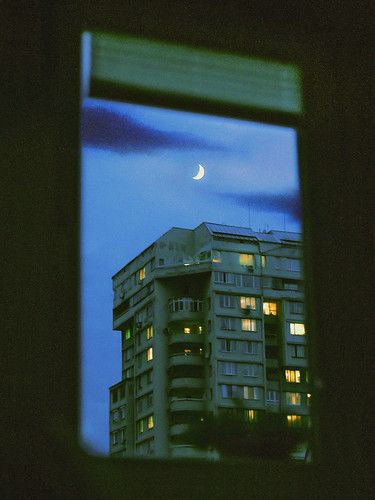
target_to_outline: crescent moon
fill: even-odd
[[[197,174],[192,178],[195,180],[199,180],[203,178],[205,174],[205,170],[203,166],[200,164],[198,164],[199,169]]]

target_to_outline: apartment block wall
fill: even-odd
[[[304,331],[302,258],[300,235],[281,232],[255,233],[246,228],[234,228],[203,223],[194,230],[172,228],[113,277],[114,299],[114,329],[120,330],[123,337],[123,360],[122,383],[126,386],[124,431],[113,418],[117,403],[113,403],[113,391],[118,390],[117,384],[111,388],[111,453],[120,455],[133,454],[165,456],[214,456],[215,452],[200,452],[182,437],[189,423],[203,419],[210,413],[216,415],[224,411],[243,411],[248,420],[256,419],[266,411],[284,414],[291,426],[308,422],[310,396],[308,378],[306,335]],[[118,432],[123,436],[122,444],[118,443]]]

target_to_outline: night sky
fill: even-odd
[[[81,250],[82,272],[82,403],[81,426],[83,443],[90,450],[97,453],[108,453],[108,412],[109,406],[108,387],[121,379],[121,340],[119,332],[112,331],[112,289],[111,276],[171,227],[195,228],[203,221],[250,227],[255,230],[273,229],[293,231],[300,231],[300,215],[296,136],[293,129],[207,115],[98,100],[86,99],[83,104],[82,117],[82,188]],[[205,176],[199,181],[191,179],[198,172],[198,164],[205,166]]]

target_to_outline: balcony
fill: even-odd
[[[179,412],[183,411],[192,412],[205,412],[205,401],[202,399],[185,398],[171,397],[170,400],[170,411],[175,411]]]
[[[170,383],[170,389],[200,389],[204,388],[204,379],[202,378],[183,377],[179,378],[173,378]]]
[[[192,445],[182,445],[171,445],[171,456],[174,458],[194,458],[205,459],[210,456],[210,452],[205,450],[201,450]]]
[[[181,331],[170,331],[169,334],[169,344],[179,343],[200,344],[204,344],[204,337],[202,333],[184,333]]]
[[[179,354],[174,354],[170,356],[169,361],[169,367],[180,366],[203,366],[204,362],[203,356],[200,354],[188,353],[190,354],[184,353],[177,353]]]
[[[168,303],[169,309],[169,321],[171,322],[175,321],[192,320],[200,320],[203,315],[203,300],[187,297],[183,297],[181,298],[174,298],[170,299]]]
[[[207,273],[211,272],[213,265],[212,263],[207,261],[195,262],[194,261],[182,263],[183,262],[173,263],[170,265],[166,265],[161,267],[157,267],[154,272],[155,279],[161,279],[172,278],[189,275]]]
[[[170,426],[170,435],[173,436],[179,436],[182,434],[186,433],[189,429],[189,425],[187,424],[174,424]]]

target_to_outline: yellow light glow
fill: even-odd
[[[300,382],[300,370],[292,370],[286,369],[285,372],[285,377],[287,382],[301,383]]]
[[[241,253],[239,257],[240,264],[242,265],[249,266],[253,266],[253,258],[254,258],[252,254],[249,254]]]
[[[302,323],[290,323],[290,331],[291,335],[297,335],[301,336],[305,335],[305,325]]]
[[[191,328],[187,327],[185,327],[184,330],[184,334],[190,334],[191,332]]]
[[[241,296],[240,300],[241,308],[242,309],[248,309],[255,310],[256,308],[256,299],[255,297],[251,297]]]
[[[151,324],[148,328],[147,326],[146,335],[147,340],[151,339],[153,336],[153,327]]]
[[[277,314],[277,303],[273,302],[264,302],[263,305],[263,312],[265,315],[269,315],[276,316]]]
[[[153,358],[153,349],[152,347],[148,349],[147,349],[146,353],[147,357],[147,361],[151,361]]]
[[[147,428],[150,429],[154,427],[154,422],[153,415],[151,415],[147,417]]]
[[[287,421],[288,425],[292,427],[295,426],[300,426],[302,420],[300,415],[287,415]]]

